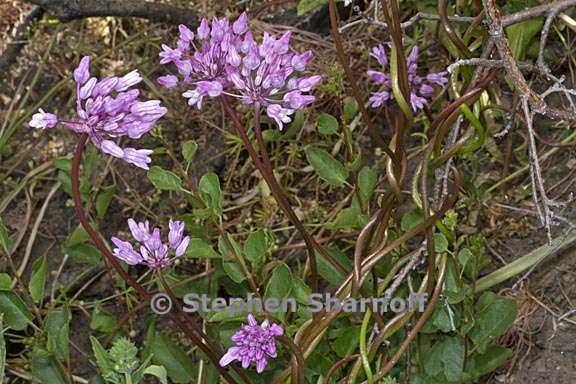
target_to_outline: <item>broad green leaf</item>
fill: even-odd
[[[419,224],[422,220],[422,215],[420,210],[418,209],[413,209],[402,216],[401,221],[401,229],[405,232],[409,231],[410,229]]]
[[[338,133],[339,124],[337,119],[333,116],[329,114],[325,113],[321,113],[318,118],[316,122],[316,126],[319,132],[324,135],[332,135]]]
[[[186,257],[199,258],[221,258],[221,256],[215,251],[211,245],[206,243],[205,241],[199,238],[192,238],[186,252]]]
[[[109,206],[116,191],[116,185],[111,185],[106,187],[102,188],[96,199],[95,206],[98,219],[103,219],[105,216]]]
[[[504,364],[513,354],[511,349],[510,349],[495,345],[490,345],[483,354],[475,353],[467,359],[467,369],[463,376],[464,382],[471,382],[487,374],[492,372]]]
[[[150,168],[147,174],[148,178],[156,188],[163,190],[168,190],[177,191],[182,189],[182,182],[179,176],[172,172],[167,170],[165,170],[158,166],[154,166]]]
[[[321,253],[316,252],[317,263],[318,267],[318,273],[326,280],[331,284],[337,286],[341,283],[345,276],[334,266],[320,254]],[[334,247],[326,247],[326,251],[344,267],[347,272],[350,272],[352,269],[352,262],[348,259],[347,255],[340,250]]]
[[[470,331],[469,336],[480,353],[484,352],[491,341],[505,333],[513,324],[517,314],[517,305],[515,300],[500,298],[491,292],[485,292],[479,299],[476,306],[477,310],[473,327]]]
[[[349,172],[342,164],[326,151],[315,147],[310,146],[305,149],[306,156],[309,162],[323,180],[327,181],[331,186],[341,186],[345,183],[347,178],[348,178]]]
[[[465,347],[463,341],[457,336],[444,339],[442,343],[443,346],[441,356],[442,356],[443,370],[445,377],[451,382],[460,382],[463,373],[465,353]]]
[[[216,215],[220,215],[222,212],[222,199],[223,197],[218,176],[215,173],[211,172],[202,176],[199,183],[199,189],[203,199],[213,211]]]
[[[528,49],[531,44],[536,41],[535,37],[540,35],[544,21],[542,17],[533,19],[514,24],[506,28],[506,34],[508,38],[513,57],[517,60],[525,60]]]
[[[377,172],[370,167],[366,166],[359,171],[358,177],[358,193],[361,200],[364,205],[363,206],[368,204],[370,200],[371,196],[374,191],[378,181],[378,176]]]
[[[67,306],[62,308],[50,310],[46,316],[45,324],[45,328],[47,332],[47,345],[48,351],[52,352],[60,361],[67,362],[69,359],[69,323],[71,319],[71,315]]]
[[[323,5],[324,5],[328,4],[328,0],[300,0],[297,7],[297,12],[298,16],[301,16]]]
[[[352,355],[356,350],[359,346],[360,326],[352,326],[340,330],[340,334],[331,344],[332,348],[340,358]]]
[[[440,233],[435,233],[433,237],[434,239],[434,244],[435,252],[439,253],[446,252],[448,249],[449,243],[444,234]]]
[[[75,230],[71,233],[65,241],[64,243],[64,247],[71,247],[85,242],[89,240],[90,240],[90,238],[88,234],[84,228],[83,229],[82,225],[78,225]]]
[[[300,278],[296,276],[292,276],[292,288],[291,293],[296,300],[300,303],[304,304],[308,304],[310,296],[312,292],[311,288]]]
[[[84,264],[91,266],[96,266],[100,261],[102,256],[99,250],[90,244],[78,244],[73,246],[65,248],[65,252],[75,261],[79,263]]]
[[[165,367],[171,380],[176,383],[189,383],[195,380],[193,368],[193,363],[191,359],[181,348],[171,341],[169,337],[161,333],[156,332],[153,339],[150,351],[153,355],[152,361],[153,360],[155,364]]]
[[[355,117],[358,112],[358,104],[355,98],[349,96],[344,99],[343,113],[343,117],[345,121],[350,121]]]
[[[223,268],[227,276],[233,281],[238,284],[246,280],[246,277],[242,270],[235,262],[231,261],[224,261],[223,264]]]
[[[265,299],[271,298],[275,298],[281,300],[287,297],[290,293],[292,286],[292,274],[290,270],[286,265],[282,263],[275,267],[271,277],[266,286],[265,293],[264,295]]]
[[[36,349],[32,354],[31,365],[32,374],[42,383],[59,384],[67,384],[63,374],[59,367],[57,362],[53,356],[48,351]]]
[[[263,230],[259,230],[250,233],[244,245],[244,252],[246,259],[250,261],[253,266],[258,266],[262,265],[265,261],[268,250],[268,243],[267,239],[266,234]]]
[[[52,159],[52,163],[56,169],[64,171],[70,173],[72,169],[72,159],[67,157],[60,157]]]
[[[102,332],[107,333],[111,332],[117,325],[117,321],[116,317],[111,313],[103,308],[102,307],[101,303],[97,303],[94,309],[91,317],[90,326],[91,329]]]
[[[192,140],[191,140],[184,142],[182,145],[182,154],[187,165],[187,166],[191,163],[192,159],[196,152],[198,148],[198,146],[196,142]]]
[[[360,211],[359,208],[345,208],[340,211],[333,222],[327,224],[326,227],[331,230],[337,230],[341,229],[350,230],[359,229],[363,228],[366,224],[368,220],[368,216]]]
[[[0,290],[11,290],[12,280],[11,276],[6,273],[0,273]]]
[[[15,330],[23,330],[27,327],[29,322],[33,319],[33,316],[19,296],[13,292],[4,290],[0,292],[0,313],[4,313],[4,321],[7,326]]]
[[[46,280],[47,271],[47,267],[46,256],[44,255],[34,261],[32,268],[32,272],[30,280],[28,287],[29,289],[30,295],[35,302],[39,302],[43,299]]]

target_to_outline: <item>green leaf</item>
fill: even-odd
[[[465,353],[465,349],[463,341],[458,337],[451,337],[444,340],[442,344],[442,353],[441,353],[443,365],[443,371],[446,378],[451,382],[460,382],[463,373]]]
[[[0,290],[10,290],[11,288],[12,282],[12,278],[6,273],[0,273]]]
[[[110,186],[104,187],[97,197],[95,203],[96,212],[99,219],[103,219],[105,216],[113,197],[116,190],[116,185],[112,185]]]
[[[311,288],[300,278],[296,276],[292,276],[292,286],[291,293],[296,300],[300,303],[305,304],[309,304],[309,299],[312,292]]]
[[[62,308],[50,310],[46,316],[45,324],[45,328],[47,332],[47,345],[48,351],[52,352],[60,361],[67,362],[69,359],[69,323],[71,319],[71,315],[67,306]]]
[[[96,359],[97,364],[100,369],[101,373],[105,376],[114,372],[114,362],[110,358],[108,354],[98,340],[94,336],[90,336],[90,339],[93,353]]]
[[[167,375],[167,371],[165,367],[157,365],[151,365],[144,370],[144,374],[147,374],[152,375],[159,379],[159,381],[163,384],[168,384]]]
[[[483,353],[486,349],[489,343],[497,337],[505,333],[513,324],[517,314],[517,305],[515,300],[511,299],[498,298],[493,292],[485,292],[479,299],[476,307],[477,311],[475,315],[474,327],[470,330],[469,337],[478,348],[479,353]]]
[[[18,295],[11,291],[0,291],[0,313],[4,313],[4,321],[7,326],[15,330],[23,330],[27,327],[29,322],[33,319],[33,316]]]
[[[517,60],[525,60],[528,49],[531,44],[536,41],[535,37],[540,34],[544,21],[542,17],[533,19],[514,24],[506,28],[506,34],[508,38],[513,57]]]
[[[446,252],[448,249],[449,243],[444,234],[440,233],[435,233],[433,237],[434,239],[434,244],[435,252],[439,253]]]
[[[338,286],[345,277],[342,273],[320,254],[321,253],[316,252],[317,262],[319,275],[333,285]],[[327,252],[343,266],[348,273],[352,270],[352,262],[348,259],[347,255],[340,250],[334,247],[326,247]]]
[[[191,140],[184,142],[182,145],[182,154],[187,165],[188,166],[189,166],[195,153],[197,152],[198,146],[196,142],[192,140]]]
[[[154,166],[150,168],[147,174],[148,178],[156,188],[163,190],[168,190],[177,191],[182,189],[182,182],[180,178],[174,173],[170,171],[165,170],[158,166]]]
[[[358,193],[361,200],[364,205],[367,205],[370,201],[371,196],[374,191],[378,181],[378,175],[376,171],[369,167],[365,165],[360,171],[358,175]]]
[[[368,216],[360,211],[360,209],[355,207],[356,208],[346,208],[341,210],[333,222],[327,224],[326,227],[331,230],[337,230],[342,229],[349,230],[362,229],[366,224],[368,220]]]
[[[467,361],[467,370],[463,376],[463,381],[468,382],[476,380],[481,377],[494,371],[506,362],[513,354],[511,349],[510,349],[495,345],[491,345],[486,350],[484,354],[474,353]]]
[[[343,113],[343,117],[345,121],[350,121],[355,117],[358,112],[358,104],[355,98],[348,96],[344,99]]]
[[[34,261],[32,268],[32,272],[30,280],[28,287],[30,295],[35,302],[39,302],[43,299],[46,280],[47,268],[46,256],[44,255]]]
[[[3,313],[0,313],[0,383],[4,382],[5,369],[6,357],[6,345],[4,337]]]
[[[171,380],[176,383],[189,383],[195,380],[192,361],[181,348],[171,341],[169,337],[161,333],[156,332],[153,339],[151,347],[152,359],[155,364],[165,367]]]
[[[279,300],[286,298],[290,294],[292,286],[292,274],[289,267],[282,263],[276,266],[268,283],[266,286],[265,293],[264,295],[265,299],[271,298],[275,298]]]
[[[405,232],[409,231],[412,228],[419,224],[422,220],[422,215],[420,210],[416,208],[403,215],[401,219],[401,229]]]
[[[10,250],[11,246],[11,240],[8,232],[1,219],[0,217],[0,246],[3,250],[7,252]]]
[[[328,0],[300,0],[297,7],[297,16],[301,16],[313,10],[318,7],[323,5],[328,4]]]
[[[319,132],[324,135],[332,135],[337,133],[339,125],[338,120],[333,116],[329,114],[325,113],[321,113],[318,118],[316,122],[316,126]]]
[[[97,303],[94,309],[91,317],[90,326],[91,329],[102,332],[107,333],[111,332],[117,325],[117,320],[115,316],[111,313],[103,308],[102,307],[101,303]]]
[[[235,262],[231,261],[224,261],[223,264],[223,268],[227,276],[233,281],[238,284],[246,280],[246,277],[242,270]]]
[[[305,149],[306,156],[309,162],[323,180],[327,181],[331,186],[341,186],[345,183],[347,178],[348,178],[349,172],[342,164],[326,151],[315,147],[310,146]]]
[[[210,244],[208,244],[203,240],[199,238],[192,238],[187,249],[186,254],[187,257],[198,258],[221,258],[221,255],[216,252]]]
[[[219,215],[222,213],[222,199],[223,197],[218,176],[215,173],[211,172],[202,176],[199,183],[199,189],[203,199],[212,210],[214,214]]]
[[[99,250],[90,244],[78,244],[73,246],[65,248],[66,253],[75,261],[79,263],[84,264],[91,266],[97,265],[100,261],[102,256]]]
[[[259,266],[264,264],[269,248],[268,245],[266,233],[262,230],[258,230],[250,233],[244,245],[244,253],[246,258],[250,261],[253,266]]]
[[[353,326],[341,330],[341,334],[331,343],[333,349],[340,358],[352,355],[356,350],[359,346],[360,326]]]
[[[48,351],[37,349],[32,353],[31,367],[32,373],[41,383],[60,384],[65,384],[67,383],[62,372],[59,367],[57,362],[54,358]]]
[[[72,159],[67,157],[59,157],[52,160],[52,163],[56,169],[64,171],[70,173],[72,169]]]
[[[90,240],[90,237],[86,231],[82,226],[83,225],[78,225],[75,230],[71,233],[65,241],[64,243],[64,247],[72,247]]]

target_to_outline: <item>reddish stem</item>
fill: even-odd
[[[151,301],[152,295],[124,270],[117,259],[112,254],[104,243],[99,234],[90,224],[85,214],[80,192],[79,171],[81,161],[88,137],[88,134],[81,134],[79,138],[72,163],[71,178],[72,196],[75,204],[75,212],[83,228],[87,232],[94,244],[110,263],[123,280],[143,298],[147,301]],[[227,370],[219,365],[219,352],[214,352],[220,349],[204,344],[203,340],[210,344],[210,342],[207,336],[194,322],[186,322],[174,313],[167,313],[170,318],[212,361],[223,377],[231,384],[237,384],[236,380],[231,376]],[[243,373],[238,367],[233,367],[240,375],[246,383],[250,383]],[[193,328],[193,332],[188,328],[187,323]],[[182,309],[177,305],[179,313]]]

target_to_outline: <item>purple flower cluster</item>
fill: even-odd
[[[90,56],[84,56],[75,70],[77,117],[75,120],[63,120],[51,113],[44,112],[41,108],[38,113],[34,114],[29,124],[33,127],[45,129],[55,127],[59,122],[75,132],[88,134],[95,146],[105,153],[113,156],[144,169],[148,169],[148,165],[151,161],[150,156],[152,150],[120,147],[112,140],[123,136],[127,136],[132,139],[138,139],[152,129],[158,119],[167,113],[167,108],[160,106],[160,100],[138,101],[139,90],[130,88],[141,82],[142,78],[136,69],[121,77],[110,76],[100,80],[90,76]]]
[[[252,362],[256,364],[256,372],[261,373],[267,365],[266,356],[274,358],[277,356],[275,338],[283,335],[284,332],[282,327],[276,324],[271,324],[265,319],[260,326],[253,315],[249,313],[248,318],[248,324],[244,326],[230,338],[235,342],[236,346],[229,348],[227,352],[220,360],[220,365],[225,366],[234,361],[240,361],[243,368],[248,368]]]
[[[160,228],[154,228],[150,230],[149,222],[137,223],[134,219],[129,219],[128,224],[133,237],[140,245],[139,252],[135,251],[131,243],[120,239],[116,237],[112,237],[112,241],[116,247],[113,250],[113,255],[130,265],[143,264],[152,269],[161,269],[169,266],[175,258],[170,256],[172,250],[177,258],[184,254],[190,241],[190,236],[184,236],[185,225],[182,222],[170,220],[169,225],[168,243],[163,243],[161,239]]]
[[[320,76],[299,76],[306,68],[313,56],[311,50],[300,54],[290,52],[291,31],[278,38],[265,33],[261,43],[257,43],[248,28],[248,17],[244,12],[232,25],[227,18],[214,18],[209,26],[208,21],[204,18],[195,34],[184,25],[179,25],[180,35],[175,49],[163,44],[160,64],[174,63],[183,80],[173,75],[162,76],[157,80],[163,87],[174,88],[181,82],[190,89],[182,94],[188,99],[188,104],[201,108],[204,97],[217,97],[223,94],[240,99],[243,104],[252,106],[257,109],[265,108],[267,115],[277,123],[280,129],[292,120],[290,116],[297,110],[304,108],[315,100],[314,96],[308,94],[321,80]]]
[[[448,82],[446,72],[430,73],[424,77],[417,75],[418,66],[417,62],[418,54],[418,47],[414,46],[410,54],[407,59],[407,64],[410,87],[410,103],[412,108],[415,112],[422,108],[434,94],[434,85],[445,86]],[[376,108],[382,106],[385,102],[394,98],[391,85],[390,75],[384,72],[369,70],[368,74],[377,84],[381,86],[381,90],[377,92],[372,92],[370,97],[371,107]],[[388,65],[388,59],[385,51],[385,47],[390,47],[389,43],[385,45],[380,44],[372,49],[371,54],[385,70]]]

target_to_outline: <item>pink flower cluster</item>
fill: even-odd
[[[167,108],[160,106],[160,100],[138,101],[139,90],[130,88],[141,82],[142,78],[136,69],[121,77],[110,76],[100,80],[90,75],[90,57],[85,55],[74,72],[74,79],[76,83],[76,106],[77,118],[72,120],[64,120],[53,114],[40,109],[38,113],[34,114],[29,124],[33,127],[45,129],[54,127],[59,123],[76,132],[88,134],[95,146],[105,153],[113,156],[144,169],[148,169],[148,165],[151,161],[149,156],[153,150],[129,148],[122,148],[112,140],[125,136],[134,139],[138,139],[151,130],[159,118],[166,114]]]
[[[417,65],[418,51],[418,47],[414,46],[410,54],[407,58],[408,75],[410,86],[410,99],[409,101],[414,112],[422,109],[427,102],[434,94],[434,85],[445,86],[448,82],[446,72],[430,73],[423,77],[417,74],[418,64]],[[370,101],[373,108],[381,107],[385,102],[394,98],[391,85],[390,75],[385,72],[370,70],[366,73],[382,88],[379,91],[371,93]],[[385,70],[388,65],[388,59],[385,51],[385,47],[390,47],[390,44],[380,44],[372,49],[371,55]]]
[[[291,31],[277,38],[265,32],[261,43],[256,42],[248,27],[248,17],[244,12],[232,25],[227,18],[214,18],[209,26],[208,20],[203,19],[195,34],[184,25],[179,25],[180,35],[175,49],[163,44],[163,50],[160,54],[160,64],[174,63],[181,78],[174,75],[166,75],[158,78],[158,82],[165,87],[172,88],[181,83],[189,89],[182,95],[188,99],[188,104],[201,108],[205,97],[217,97],[223,94],[240,99],[243,104],[252,106],[257,109],[264,108],[268,116],[276,122],[280,129],[292,120],[290,116],[297,110],[301,109],[314,102],[315,97],[308,94],[321,80],[321,76],[301,76],[314,55],[310,52],[294,53],[290,51]]]
[[[122,240],[116,237],[110,238],[116,247],[113,250],[113,255],[131,265],[142,264],[147,266],[152,269],[162,269],[171,265],[174,259],[171,255],[172,251],[175,257],[179,257],[184,254],[190,241],[190,236],[184,236],[185,226],[183,222],[170,220],[169,227],[168,242],[164,243],[161,239],[161,233],[159,228],[150,229],[149,221],[138,223],[133,219],[129,219],[128,224],[133,237],[139,244],[139,253],[135,250],[130,242]]]

